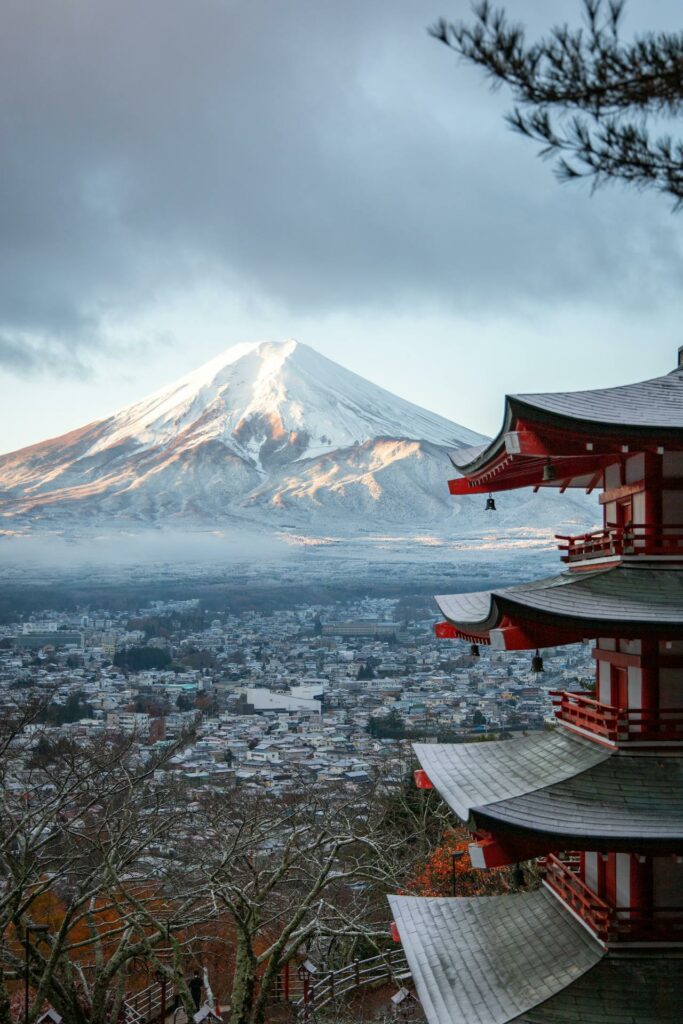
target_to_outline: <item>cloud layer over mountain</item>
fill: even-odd
[[[680,232],[663,203],[611,192],[598,203],[559,188],[526,146],[506,135],[498,115],[505,105],[425,34],[428,23],[450,11],[447,5],[411,0],[300,0],[296,3],[160,0],[55,0],[43,5],[7,0],[0,39],[0,102],[3,166],[0,190],[0,365],[17,373],[86,371],[93,348],[119,349],[123,325],[155,303],[201,282],[298,312],[413,308],[425,305],[474,313],[595,303],[648,307],[678,287],[681,270]],[[538,28],[569,16],[566,3],[532,4],[527,0],[512,11]],[[678,6],[662,2],[656,13],[661,24]]]

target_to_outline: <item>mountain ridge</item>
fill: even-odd
[[[445,483],[452,472],[447,451],[484,442],[486,437],[397,396],[337,364],[307,346],[290,340],[243,343],[233,347],[167,386],[111,415],[58,437],[0,456],[0,516],[7,532],[48,530],[77,531],[102,525],[210,524],[242,521],[245,516],[263,530],[281,530],[284,518],[290,527],[324,533],[329,528],[348,535],[369,529],[403,531],[423,526],[441,530],[481,529],[479,503],[473,498],[452,499]],[[545,494],[536,505],[537,520],[586,523],[580,505],[564,498],[561,516]],[[528,496],[512,496],[498,523],[520,525]]]

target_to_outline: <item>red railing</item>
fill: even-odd
[[[554,715],[560,720],[607,739],[616,743],[619,737],[620,709],[608,705],[602,704],[584,692],[576,692],[553,690],[548,692],[553,700]]]
[[[610,922],[609,939],[614,942],[640,942],[683,943],[683,907],[674,906],[665,908],[646,908],[616,907]]]
[[[608,523],[604,529],[581,535],[572,536],[556,535],[555,539],[563,543],[558,544],[559,551],[563,552],[562,561],[567,562],[596,558],[619,557],[626,555],[675,556],[683,557],[683,524],[655,525],[633,524],[623,527]]]
[[[683,743],[683,708],[625,709],[603,704],[584,692],[578,692],[553,690],[548,692],[553,701],[555,716],[561,721],[606,739],[613,743],[644,742],[674,742]]]
[[[602,941],[607,941],[610,921],[613,910],[607,903],[599,898],[582,880],[576,873],[578,861],[563,861],[551,854],[542,861],[545,871],[545,882],[590,928]]]
[[[683,942],[683,907],[676,906],[660,908],[613,907],[595,894],[577,874],[579,862],[577,858],[559,860],[555,855],[549,855],[541,862],[545,873],[545,882],[588,926],[600,940],[607,942]]]

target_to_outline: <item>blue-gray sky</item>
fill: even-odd
[[[672,368],[682,335],[683,219],[666,199],[612,188],[591,196],[587,187],[559,186],[531,144],[508,132],[501,119],[510,97],[490,91],[481,76],[428,36],[425,28],[437,18],[467,15],[468,4],[451,0],[212,0],[5,0],[0,21],[0,449],[6,451],[68,430],[135,400],[238,341],[295,337],[376,382],[474,429],[492,434],[499,425],[503,392],[598,386],[656,375]],[[540,31],[560,18],[579,19],[579,0],[510,0],[508,11]],[[626,27],[683,28],[683,16],[675,0],[630,0]]]

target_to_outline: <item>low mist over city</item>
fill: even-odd
[[[8,0],[0,17],[0,263],[0,1024],[681,1024],[683,1004],[683,347],[681,320],[683,165],[683,28],[679,4],[623,0],[461,2],[264,0],[54,0],[44,7]]]

